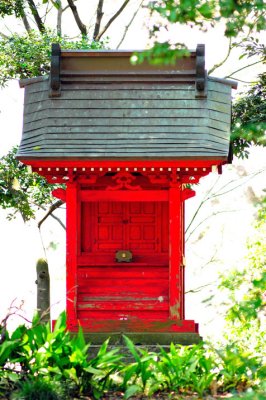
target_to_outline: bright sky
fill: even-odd
[[[233,165],[224,169],[224,173],[216,186],[220,187],[230,181],[235,180],[241,183],[240,187],[226,196],[220,198],[219,203],[211,204],[211,212],[224,211],[201,226],[198,235],[193,238],[187,249],[188,268],[187,275],[187,288],[191,289],[217,281],[217,272],[227,267],[238,264],[242,257],[245,246],[246,237],[251,227],[254,214],[254,210],[251,205],[252,190],[257,197],[265,186],[265,172],[266,167],[265,154],[261,149],[256,149],[247,162],[235,160]],[[13,299],[17,298],[17,305],[21,299],[25,300],[27,315],[30,319],[35,306],[36,297],[35,272],[35,263],[37,258],[44,256],[35,220],[29,224],[24,224],[19,216],[16,220],[10,222],[6,220],[6,212],[0,209],[0,235],[1,251],[0,260],[1,268],[0,291],[0,319],[4,316],[7,308]],[[0,91],[0,125],[1,129],[0,146],[0,155],[4,154],[13,146],[19,143],[21,135],[23,104],[23,90],[19,89],[18,82],[12,81],[5,90]],[[65,306],[62,300],[64,296],[64,232],[56,223],[52,222],[42,229],[44,246],[48,248],[51,241],[58,243],[56,251],[50,249],[47,253],[51,274],[53,317]],[[222,26],[213,31],[205,33],[195,31],[189,28],[175,29],[170,33],[180,41],[184,41],[192,50],[199,43],[206,43],[206,61],[208,69],[223,58],[227,50],[227,41],[222,34]],[[209,287],[197,295],[191,294],[187,296],[187,318],[195,319],[200,323],[201,333],[205,335],[210,333],[220,335],[216,325],[222,324],[222,320],[216,315],[217,308],[206,309],[200,302],[208,295]],[[126,49],[144,49],[148,40],[147,34],[143,27],[147,21],[147,17],[139,15],[129,31],[121,48]],[[211,173],[197,188],[198,195],[187,202],[187,218],[190,219],[205,192],[217,179],[217,175]],[[222,77],[231,73],[242,66],[246,61],[239,61],[236,53],[225,67],[218,70],[214,75]],[[121,37],[114,26],[109,30],[111,48],[115,48]],[[238,75],[238,79],[252,80],[259,68],[249,68]],[[133,8],[129,8],[120,20],[121,24],[129,21]],[[264,173],[259,174],[253,179],[243,176],[244,170],[248,174],[254,173],[263,168]],[[204,219],[210,214],[210,204],[202,210],[199,218]],[[212,256],[216,261],[209,263]],[[109,3],[120,5],[119,1]]]

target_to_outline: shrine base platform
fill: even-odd
[[[155,347],[158,345],[161,346],[169,346],[171,343],[176,344],[187,345],[196,344],[202,341],[201,337],[198,333],[194,333],[188,332],[189,333],[179,332],[162,332],[132,332],[128,333],[108,332],[101,333],[97,332],[92,333],[84,332],[85,340],[93,345],[100,345],[109,338],[109,344],[113,346],[125,346],[125,342],[123,336],[127,336],[136,346],[143,346],[149,349],[150,346]]]

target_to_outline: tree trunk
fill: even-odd
[[[45,259],[38,259],[36,266],[37,278],[36,282],[37,286],[37,309],[40,315],[43,322],[50,322],[50,279],[49,275],[48,264]]]

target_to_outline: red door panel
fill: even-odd
[[[100,318],[105,319],[110,318],[110,311],[113,318],[122,319],[138,318],[140,316],[151,319],[166,319],[168,315],[169,299],[168,263],[169,259],[168,254],[169,249],[168,236],[168,202],[115,202],[83,202],[81,209],[82,222],[81,233],[81,253],[84,260],[78,269],[78,293],[77,312],[79,318],[93,318],[96,314]],[[115,254],[117,250],[130,250],[133,254],[133,262],[127,263],[115,263]]]
[[[95,202],[93,203],[83,203],[82,208],[82,226],[81,237],[82,252],[90,252],[96,254],[104,253],[106,256],[109,252],[110,258],[110,262],[114,260],[116,250],[129,250],[133,252],[137,261],[141,262],[140,257],[151,254],[168,254],[168,225],[166,215],[168,211],[167,203],[153,202],[134,202],[130,203],[122,202]]]

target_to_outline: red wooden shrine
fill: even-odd
[[[66,243],[67,293],[66,304],[68,328],[75,332],[80,324],[86,332],[149,332],[198,333],[198,327],[194,321],[185,319],[184,281],[185,271],[184,212],[186,200],[196,194],[189,187],[214,169],[221,173],[221,166],[228,161],[230,120],[231,81],[207,78],[204,67],[204,50],[202,46],[174,67],[130,66],[130,52],[62,52],[55,46],[53,50],[50,78],[42,77],[20,82],[26,87],[23,135],[18,158],[52,183],[65,183],[65,188],[55,190],[53,194],[66,203],[67,222]]]

